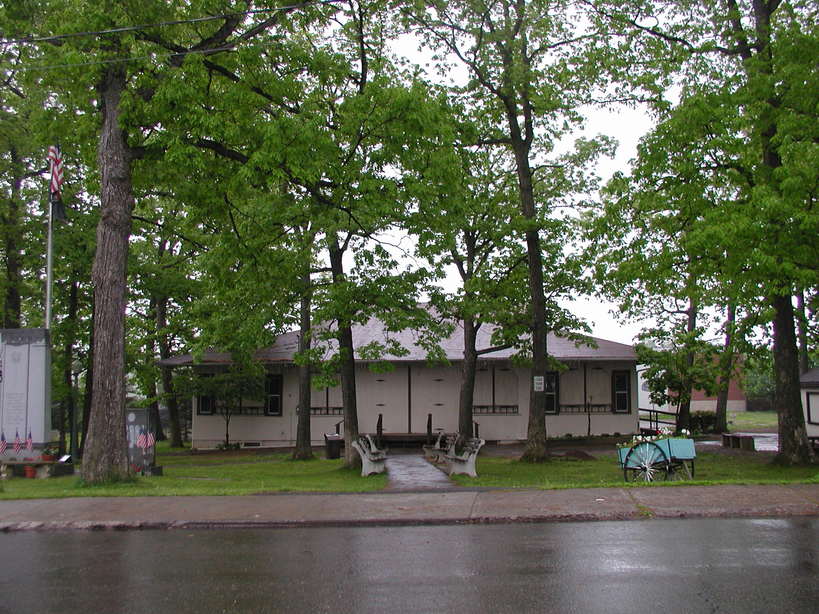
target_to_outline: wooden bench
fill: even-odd
[[[485,440],[476,438],[469,438],[464,441],[464,446],[460,453],[457,453],[453,450],[445,454],[444,458],[447,464],[447,471],[449,475],[460,474],[464,474],[473,477],[477,477],[476,468],[476,458],[481,447],[485,444]]]
[[[361,459],[362,465],[362,469],[361,476],[367,476],[372,474],[383,473],[386,469],[386,452],[375,447],[370,436],[360,436],[358,439],[352,442],[352,446],[356,449]]]
[[[753,436],[749,435],[743,435],[728,433],[722,433],[722,445],[725,447],[736,448],[748,451],[755,451],[755,445]]]
[[[429,461],[435,463],[443,463],[446,455],[454,453],[456,443],[459,436],[456,434],[447,435],[443,432],[440,432],[434,445],[428,445],[422,446],[425,458]]]

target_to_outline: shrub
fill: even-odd
[[[714,412],[706,411],[697,411],[690,414],[690,430],[695,433],[714,433],[716,430],[716,415]]]
[[[240,443],[237,442],[233,443],[229,443],[221,442],[215,447],[219,450],[225,451],[236,450],[240,450]]]

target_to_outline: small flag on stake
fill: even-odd
[[[14,450],[15,454],[19,454],[22,448],[22,442],[19,436],[19,432],[16,432],[14,443]]]
[[[141,430],[136,443],[137,447],[144,450],[146,447],[147,439],[144,430]]]
[[[28,436],[26,440],[26,447],[27,451],[32,451],[33,449],[33,440],[31,431],[29,431]]]
[[[7,446],[8,445],[3,432],[0,432],[0,454],[4,454],[6,452]]]
[[[150,448],[154,446],[155,444],[155,435],[150,430],[147,435],[146,448]]]

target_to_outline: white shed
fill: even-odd
[[[802,403],[805,419],[808,437],[814,439],[819,438],[819,367],[806,371],[800,378],[802,396]]]

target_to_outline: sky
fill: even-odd
[[[652,121],[646,112],[640,109],[621,108],[609,111],[595,111],[589,116],[584,135],[604,134],[615,138],[619,143],[616,155],[613,159],[603,159],[598,169],[604,182],[618,171],[626,172],[629,167],[629,161],[636,157],[638,141],[652,127]],[[632,344],[636,336],[648,322],[627,323],[619,321],[612,316],[612,310],[616,311],[616,305],[599,299],[579,299],[572,304],[572,309],[575,314],[584,317],[592,327],[592,336],[622,343]]]

